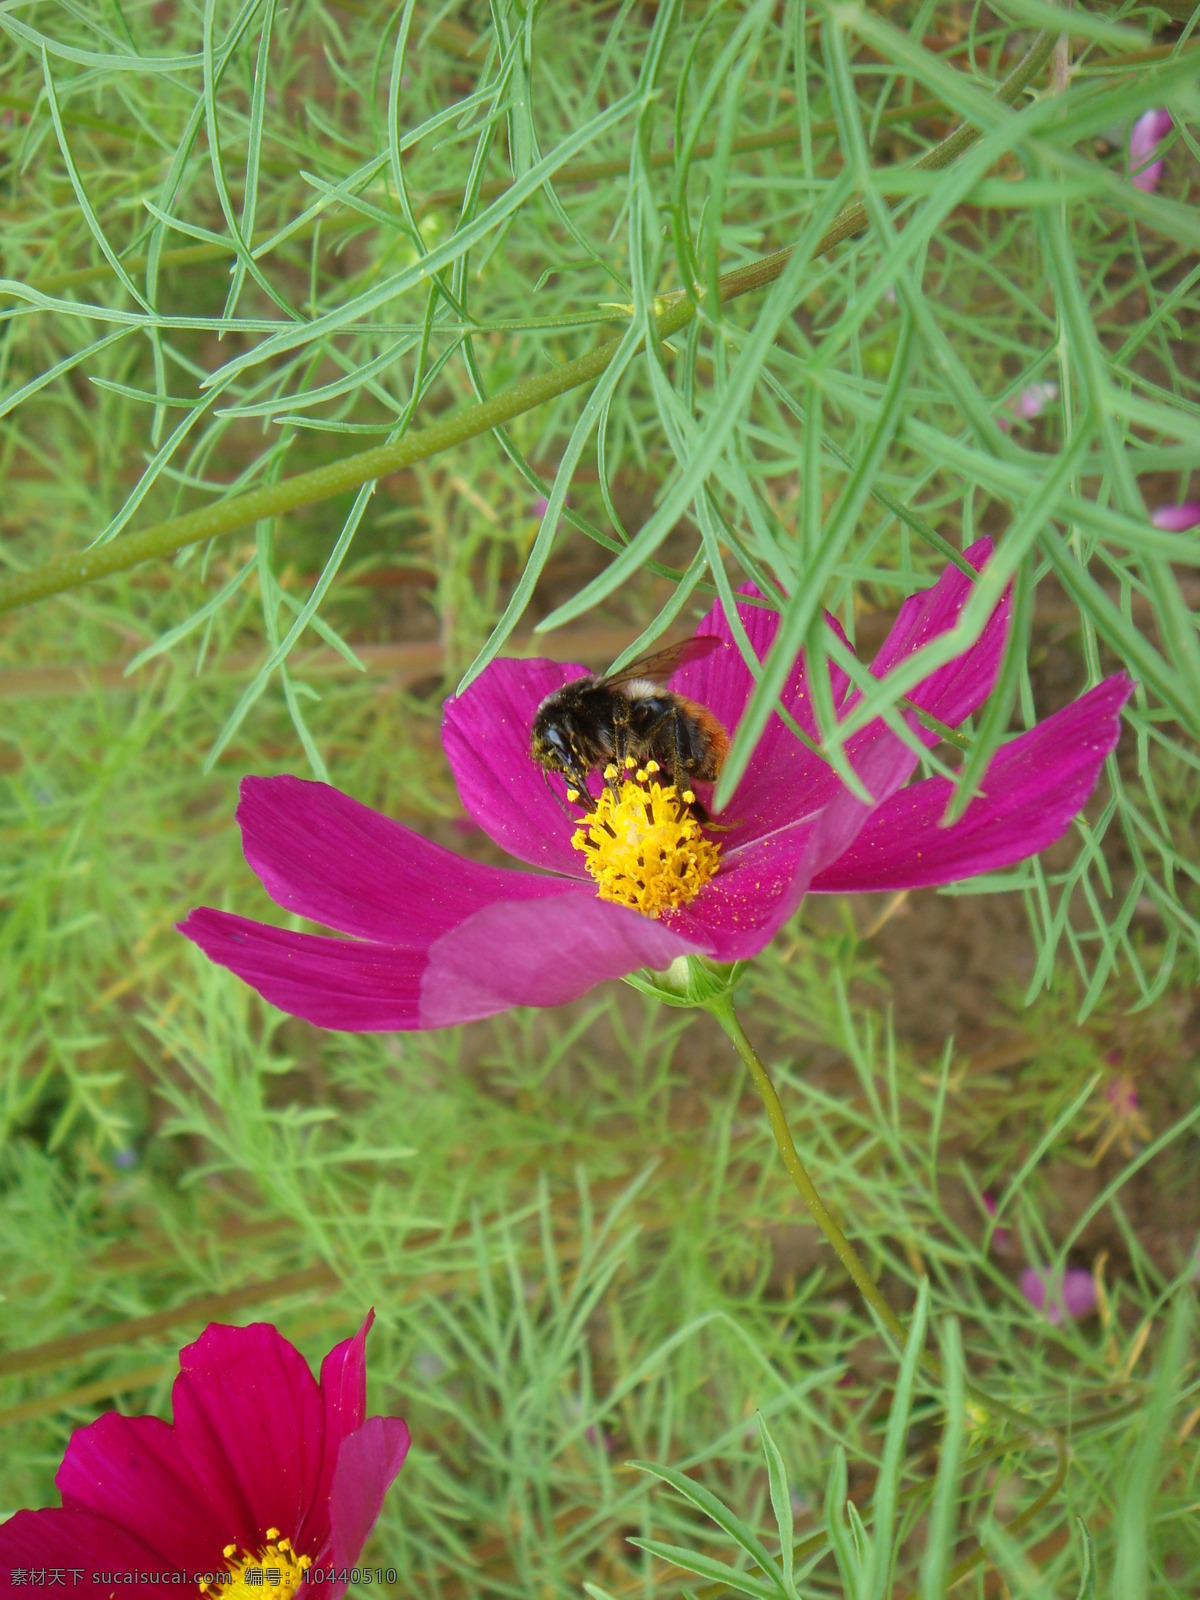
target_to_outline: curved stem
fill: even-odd
[[[813,1218],[866,1301],[903,1350],[908,1331],[870,1275],[860,1256],[826,1208],[797,1150],[783,1108],[768,1071],[738,1020],[727,993],[709,1002],[708,1008],[726,1031],[747,1068],[764,1103],[778,1149],[797,1190]],[[1059,1458],[1055,1486],[1066,1472],[1067,1445],[1058,1429],[1037,1422],[967,1380],[965,1390],[975,1402],[997,1418],[1002,1418],[1052,1446]],[[931,1350],[922,1352],[922,1363],[934,1377],[942,1377],[942,1362]]]
[[[871,1277],[863,1261],[825,1206],[797,1151],[782,1105],[766,1067],[742,1027],[728,998],[723,996],[709,1007],[730,1038],[749,1072],[764,1104],[776,1143],[793,1183],[817,1225],[845,1268],[864,1299],[888,1329],[902,1350],[907,1340],[907,1330]]]
[[[414,465],[499,426],[576,387],[595,381],[607,368],[622,342],[615,338],[571,362],[523,382],[430,427],[410,431],[396,441],[278,481],[33,568],[0,577],[0,613],[64,592],[155,558],[168,557],[190,545],[233,533],[258,521],[350,492],[377,478]],[[723,304],[778,279],[792,254],[790,246],[722,275],[716,291]],[[996,92],[998,102],[1013,104],[1054,50],[1055,34],[1043,30]],[[965,123],[914,163],[915,170],[933,171],[948,164],[979,137],[977,129]],[[858,201],[838,216],[814,249],[816,257],[868,227],[865,207]],[[696,313],[697,303],[681,291],[656,318],[655,338],[662,342],[684,327]]]

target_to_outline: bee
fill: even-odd
[[[654,759],[670,781],[687,790],[693,782],[715,782],[729,749],[729,735],[715,715],[705,707],[662,686],[678,667],[701,658],[723,642],[714,636],[700,636],[639,659],[612,675],[579,677],[553,692],[540,703],[531,726],[530,753],[546,774],[561,773],[588,812],[595,808],[587,787],[588,773],[614,765],[623,772],[629,756],[640,766]]]

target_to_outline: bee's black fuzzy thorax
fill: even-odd
[[[728,747],[728,736],[719,722],[706,708],[643,677],[618,682],[589,676],[570,682],[546,697],[537,710],[531,729],[530,746],[533,759],[547,771],[563,773],[579,790],[585,788],[587,774],[630,755],[638,764],[654,759],[671,782],[715,782]]]

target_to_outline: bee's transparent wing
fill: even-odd
[[[724,642],[715,635],[703,635],[687,639],[661,650],[639,658],[611,675],[606,675],[602,681],[608,684],[616,685],[643,678],[657,684],[664,684],[677,669],[684,665],[702,658]]]

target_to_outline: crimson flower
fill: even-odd
[[[56,1476],[62,1507],[20,1511],[0,1525],[0,1595],[13,1594],[39,1569],[73,1570],[111,1596],[136,1580],[168,1578],[227,1600],[278,1600],[322,1575],[321,1592],[337,1599],[347,1587],[339,1572],[352,1568],[409,1449],[409,1430],[400,1418],[366,1417],[365,1343],[373,1312],[355,1336],[335,1346],[323,1360],[319,1385],[301,1354],[271,1324],[231,1327],[214,1324],[182,1352],[172,1395],[174,1422],[110,1412],[73,1434]]]
[[[879,718],[846,740],[846,754],[874,801],[865,804],[775,714],[717,828],[702,826],[676,790],[645,770],[621,783],[618,798],[594,780],[600,803],[592,817],[570,815],[562,784],[552,791],[528,749],[531,723],[541,701],[586,669],[547,660],[496,660],[445,711],[442,737],[465,810],[496,843],[538,873],[468,862],[328,786],[287,777],[244,779],[238,813],[247,861],[280,907],[350,936],[338,939],[283,929],[208,908],[192,911],[180,931],[278,1007],[324,1027],[354,1031],[430,1028],[481,1018],[518,1005],[550,1006],[571,1000],[601,981],[698,953],[725,964],[760,952],[809,892],[869,892],[943,884],[1021,861],[1058,839],[1088,797],[1119,734],[1120,711],[1133,686],[1125,676],[1113,676],[998,751],[962,818],[942,827],[953,783],[938,776],[908,785],[918,754]],[[1005,651],[1010,605],[1006,595],[972,647],[913,687],[908,702],[953,728],[984,703]],[[718,602],[697,630],[718,643],[674,673],[668,687],[707,707],[732,734],[755,682]],[[950,565],[933,587],[906,600],[870,671],[879,678],[956,622],[974,579]],[[818,733],[802,656],[781,691],[784,707],[811,739]],[[775,637],[779,616],[746,598],[738,614],[760,661]],[[841,717],[861,699],[842,669],[829,665],[829,690]],[[918,741],[932,748],[940,738],[907,709],[903,714]],[[977,572],[992,554],[984,539],[965,553]]]

